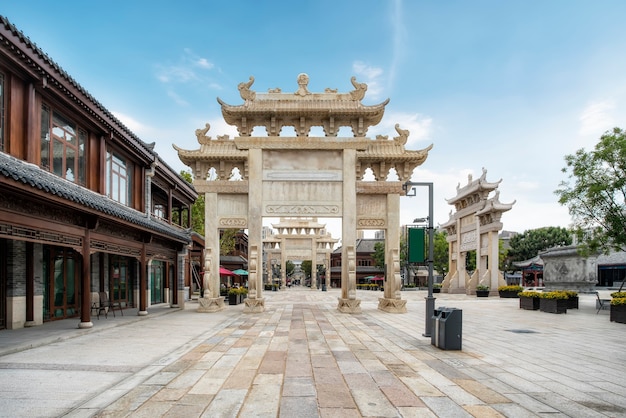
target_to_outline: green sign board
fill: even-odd
[[[408,263],[422,263],[426,260],[425,253],[425,228],[408,228]]]

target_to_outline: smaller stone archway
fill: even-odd
[[[318,223],[318,218],[285,218],[280,218],[280,223],[271,225],[278,233],[265,238],[263,242],[264,250],[267,255],[267,260],[279,260],[281,274],[280,283],[281,288],[286,287],[286,263],[290,260],[312,260],[313,266],[322,265],[328,270],[330,266],[330,258],[334,245],[340,240],[333,238],[325,229],[327,225]],[[316,289],[318,284],[317,271],[312,268],[311,289]],[[272,263],[268,261],[266,265],[267,276],[272,278]]]
[[[442,284],[442,292],[475,294],[477,285],[489,286],[490,293],[497,294],[498,286],[504,286],[506,282],[499,270],[499,239],[498,234],[503,225],[501,221],[502,213],[511,209],[515,202],[504,204],[499,201],[499,195],[498,186],[502,180],[495,182],[488,182],[486,178],[487,170],[483,168],[481,177],[475,180],[469,175],[467,185],[462,188],[457,185],[457,194],[454,198],[446,199],[448,203],[455,206],[456,212],[450,214],[449,220],[440,226],[447,231],[447,240],[449,244],[449,271]],[[476,250],[476,269],[470,277],[466,270],[466,259],[468,251]],[[490,198],[492,192],[496,193]]]

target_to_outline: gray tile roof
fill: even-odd
[[[145,213],[140,212],[114,201],[107,197],[59,177],[32,164],[23,161],[0,151],[0,175],[13,180],[62,198],[68,201],[113,217],[125,222],[139,226],[180,241],[189,242],[191,241],[189,232],[170,226],[152,218],[147,217]]]

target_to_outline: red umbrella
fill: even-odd
[[[220,266],[220,276],[234,276],[235,274],[231,271],[227,269]]]

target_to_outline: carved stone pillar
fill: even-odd
[[[258,268],[261,264],[260,257],[261,257],[260,250],[263,246],[262,238],[263,194],[262,188],[263,170],[263,154],[261,149],[250,149],[248,158],[249,166],[248,218],[247,216],[249,247],[249,272],[248,279],[249,293],[245,303],[244,313],[264,312],[264,300],[261,296],[263,283],[261,270]]]
[[[400,283],[401,285],[400,270],[400,252],[399,247],[400,223],[399,219],[400,203],[400,196],[397,194],[387,194],[387,205],[385,239],[385,261],[387,268],[385,272],[384,297],[379,299],[378,309],[392,313],[406,313],[406,300],[401,300]]]
[[[356,206],[356,174],[354,168],[356,164],[356,150],[346,149],[343,152],[343,197],[342,238],[343,242],[342,249],[342,275],[341,279],[342,289],[341,296],[338,302],[338,311],[346,313],[361,313],[360,300],[356,298],[356,214],[354,209]]]
[[[219,268],[220,264],[219,253],[219,228],[216,215],[218,206],[218,193],[205,193],[205,245],[203,265],[203,297],[199,298],[199,303],[198,312],[216,312],[224,309],[224,299],[220,294],[220,281]]]

